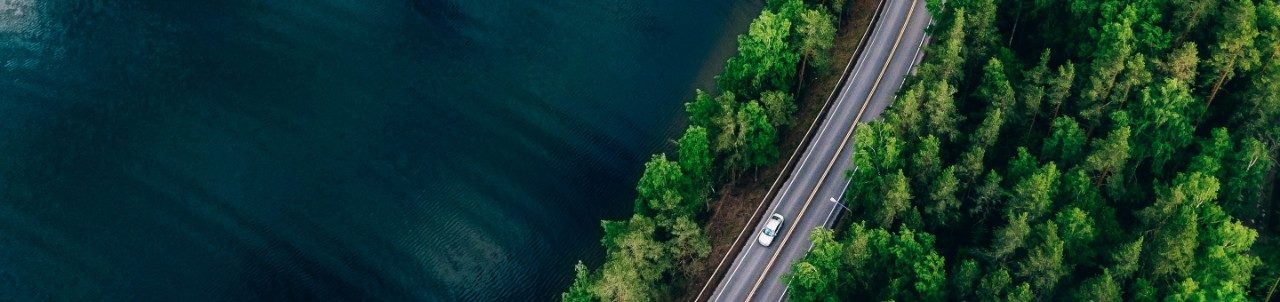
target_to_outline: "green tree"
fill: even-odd
[[[757,95],[761,91],[774,90],[789,91],[793,79],[796,75],[796,65],[799,60],[799,55],[788,43],[791,33],[792,21],[771,11],[766,10],[750,24],[747,34],[738,37],[738,55],[728,61],[725,71],[716,79],[719,87],[748,97]]]
[[[1154,204],[1142,210],[1139,215],[1148,227],[1155,230],[1146,262],[1149,274],[1156,280],[1180,280],[1189,276],[1194,259],[1197,245],[1199,214],[1195,207],[1215,199],[1219,185],[1215,178],[1198,173],[1194,173],[1187,175],[1182,175],[1175,179],[1173,187],[1158,191],[1158,198]]]
[[[977,296],[979,301],[1001,301],[1005,300],[1003,293],[1007,291],[1012,283],[1012,280],[1006,268],[1000,265],[997,269],[984,276],[979,282],[977,289]]]
[[[711,129],[715,129],[713,143],[713,151],[716,153],[726,157],[725,163],[727,171],[736,171],[741,157],[737,152],[742,143],[738,138],[740,131],[738,125],[737,113],[738,107],[735,94],[730,92],[726,92],[715,98],[716,109],[714,114],[711,119]]]
[[[1273,141],[1280,140],[1280,131],[1273,126],[1275,121],[1280,119],[1280,64],[1259,64],[1257,71],[1248,78],[1249,82],[1240,100],[1242,102],[1236,110],[1232,117],[1238,133],[1259,137],[1263,136],[1269,132]],[[1261,3],[1259,11],[1259,27],[1266,28],[1255,40],[1262,58],[1261,62],[1274,62],[1280,58],[1280,13],[1276,13],[1280,6],[1273,1],[1266,1]]]
[[[1102,275],[1086,280],[1076,294],[1075,299],[1079,301],[1112,302],[1118,302],[1122,300],[1120,284],[1114,278],[1109,270],[1104,269]]]
[[[1073,63],[1068,62],[1058,67],[1056,76],[1051,79],[1046,88],[1046,102],[1054,108],[1052,116],[1056,118],[1059,114],[1061,107],[1069,97],[1075,80],[1075,68]]]
[[[933,180],[942,167],[941,150],[940,142],[936,137],[929,135],[920,141],[915,154],[912,155],[911,170],[914,171],[913,178],[917,183],[927,183]]]
[[[946,5],[958,9],[964,9],[965,13],[964,23],[967,37],[964,57],[975,58],[988,58],[993,48],[998,47],[1001,39],[997,31],[995,21],[997,17],[997,5],[995,0],[954,0]]]
[[[1048,213],[1053,205],[1053,198],[1056,194],[1059,183],[1059,172],[1056,166],[1053,162],[1049,162],[1028,177],[1018,182],[1014,187],[1012,191],[1011,208],[1017,211],[1028,213],[1032,219],[1036,219]]]
[[[1002,198],[1005,194],[1004,190],[1001,186],[1003,179],[998,173],[993,170],[987,173],[981,185],[975,188],[973,205],[970,209],[970,214],[976,216],[980,220],[985,220],[989,213],[993,210],[1003,206],[1003,202]]]
[[[664,153],[653,156],[645,165],[645,169],[637,185],[637,191],[636,212],[648,215],[658,215],[660,225],[670,225],[675,216],[691,213],[699,203],[686,203],[680,190],[685,184],[685,177],[678,164],[668,160]]]
[[[1065,245],[1058,232],[1058,227],[1056,223],[1050,220],[1045,222],[1037,227],[1038,242],[1029,248],[1025,260],[1018,263],[1018,275],[1031,283],[1033,290],[1046,296],[1056,286],[1061,277],[1068,273],[1067,269],[1064,264],[1064,253]]]
[[[1051,134],[1044,142],[1040,153],[1047,160],[1060,162],[1066,165],[1078,162],[1082,157],[1084,147],[1087,139],[1084,132],[1075,121],[1075,120],[1069,117],[1059,117],[1054,120],[1051,127]]]
[[[1035,301],[1035,296],[1030,284],[1024,282],[1018,286],[1011,289],[1007,294],[1004,301],[1013,302],[1030,302]]]
[[[835,291],[841,268],[841,259],[844,249],[844,245],[836,241],[832,232],[823,228],[816,228],[812,234],[813,247],[803,259],[792,266],[791,272],[786,278],[790,292],[790,298],[797,301],[836,301]]]
[[[778,151],[776,143],[777,135],[776,130],[770,122],[768,117],[759,103],[754,101],[746,104],[738,113],[739,135],[739,141],[743,142],[741,152],[745,161],[743,167],[750,168],[756,168],[770,164],[778,157]]]
[[[655,224],[649,219],[641,215],[634,215],[626,224],[626,231],[611,242],[606,244],[609,248],[602,274],[594,290],[601,300],[610,301],[653,301],[663,290],[663,285],[659,282],[664,274],[671,268],[671,262],[661,243],[654,240]]]
[[[710,129],[718,129],[714,120],[719,113],[720,106],[712,96],[698,88],[695,92],[695,97],[689,102],[685,104],[685,109],[689,116],[689,122],[691,126],[699,126]]]
[[[1225,82],[1233,78],[1237,72],[1246,72],[1251,70],[1260,63],[1258,52],[1254,45],[1254,39],[1260,34],[1255,23],[1257,19],[1256,8],[1252,0],[1224,0],[1225,4],[1217,19],[1221,23],[1216,31],[1218,40],[1210,48],[1208,60],[1204,62],[1205,74],[1213,76],[1205,79],[1209,92],[1206,98],[1206,107],[1210,106]]]
[[[1120,15],[1114,20],[1101,26],[1096,43],[1097,50],[1093,52],[1090,67],[1090,72],[1079,99],[1081,103],[1078,107],[1081,112],[1081,116],[1091,127],[1097,125],[1099,120],[1106,111],[1107,104],[1101,103],[1109,98],[1112,87],[1116,82],[1117,77],[1126,67],[1125,63],[1129,60],[1134,50],[1134,42],[1133,23],[1137,18],[1135,9],[1124,9]]]
[[[925,112],[927,112],[929,133],[941,139],[948,141],[955,141],[959,134],[958,125],[962,120],[957,111],[953,95],[956,91],[949,84],[943,83],[938,83],[926,92]]]
[[[710,245],[709,240],[702,230],[699,224],[693,221],[690,216],[681,216],[676,218],[674,224],[670,227],[671,239],[667,242],[669,253],[677,262],[677,264],[683,267],[688,265],[697,259],[704,258],[710,253]]]
[[[830,62],[830,50],[833,46],[836,32],[834,19],[822,9],[808,9],[800,14],[800,24],[797,30],[800,40],[800,53],[802,57],[799,76],[803,78],[806,66],[811,62],[817,66],[820,73],[825,71]]]
[[[891,227],[896,220],[900,218],[901,214],[910,208],[912,196],[909,189],[907,180],[900,168],[896,173],[887,177],[883,184],[882,192],[884,192],[883,200],[881,206],[873,208],[874,214],[873,213],[874,220],[878,226],[886,228]]]
[[[678,142],[679,147],[678,152],[680,169],[684,174],[686,193],[685,199],[693,203],[697,201],[708,201],[707,197],[711,189],[712,183],[712,169],[714,160],[711,150],[708,131],[704,128],[696,125],[688,127]]]
[[[1147,89],[1142,92],[1141,101],[1135,109],[1136,113],[1134,121],[1134,148],[1140,150],[1140,158],[1150,158],[1152,170],[1156,173],[1161,173],[1165,164],[1172,160],[1175,154],[1191,142],[1194,126],[1189,115],[1190,107],[1194,102],[1185,84],[1171,80],[1167,80],[1155,90]]]
[[[978,262],[970,259],[967,259],[960,262],[953,270],[951,281],[952,285],[950,293],[953,293],[953,298],[960,300],[968,300],[973,298],[976,286],[981,273]]]
[[[1111,267],[1111,271],[1115,272],[1115,277],[1121,280],[1126,280],[1134,276],[1140,266],[1140,257],[1142,253],[1145,237],[1140,236],[1135,241],[1122,244],[1110,255]]]
[[[1009,110],[1016,101],[1014,91],[1005,72],[1004,64],[1000,60],[992,57],[983,68],[983,76],[974,96],[992,108],[991,113],[997,110]]]
[[[1050,51],[1047,49],[1041,53],[1039,63],[1024,73],[1022,82],[1019,86],[1019,93],[1017,98],[1019,106],[1013,110],[1018,113],[1014,119],[1017,124],[1024,124],[1035,126],[1039,113],[1043,111],[1042,107],[1045,96],[1045,86],[1048,82],[1048,77],[1049,73],[1048,62],[1050,58]],[[1027,131],[1024,137],[1029,137],[1033,132]]]
[[[947,25],[947,31],[939,37],[937,43],[932,43],[927,52],[931,54],[921,65],[919,69],[923,81],[930,82],[930,86],[945,83],[954,83],[960,81],[963,75],[962,68],[964,64],[964,44],[966,40],[965,21],[966,23],[965,8],[955,8],[952,14],[953,21]]]
[[[1106,137],[1092,141],[1092,150],[1086,158],[1082,165],[1088,171],[1092,172],[1100,179],[1105,179],[1112,174],[1123,168],[1128,160],[1130,147],[1129,138],[1131,134],[1129,126],[1125,125],[1112,130]]]
[[[1208,205],[1199,209],[1204,212],[1202,220],[1202,231],[1199,236],[1200,244],[1197,253],[1195,268],[1191,276],[1203,285],[1219,289],[1217,295],[1228,296],[1244,296],[1244,291],[1253,276],[1253,269],[1262,264],[1260,258],[1251,254],[1250,250],[1258,236],[1257,232],[1245,226],[1213,205]]]
[[[959,188],[959,180],[955,175],[955,166],[950,166],[938,174],[936,180],[932,182],[932,187],[929,194],[930,204],[924,207],[924,212],[930,219],[931,224],[938,227],[944,227],[957,220],[960,206],[960,202],[956,195]]]
[[[562,301],[567,302],[595,302],[597,298],[592,290],[592,281],[590,277],[590,273],[585,265],[580,261],[574,266],[575,274],[574,281],[568,290],[561,295]]]
[[[1224,172],[1222,166],[1224,161],[1233,150],[1231,139],[1229,134],[1225,128],[1216,128],[1211,131],[1211,138],[1199,141],[1199,154],[1193,157],[1188,165],[1187,171],[1197,172],[1223,179]]]
[[[1187,0],[1181,2],[1177,5],[1173,5],[1174,10],[1170,23],[1173,31],[1178,32],[1178,40],[1181,40],[1191,31],[1202,23],[1206,18],[1214,13],[1219,6],[1219,0]]]
[[[1002,259],[1008,256],[1023,246],[1030,232],[1030,228],[1028,224],[1029,215],[1024,212],[1016,214],[1012,212],[1006,212],[1005,217],[1009,223],[995,231],[993,244],[991,248],[988,252],[988,256],[994,259]]]
[[[1060,231],[1063,244],[1065,248],[1065,255],[1070,263],[1082,263],[1089,259],[1092,254],[1091,244],[1093,243],[1096,236],[1093,219],[1084,211],[1078,208],[1072,207],[1059,212],[1056,216],[1054,220],[1058,226]]]
[[[794,115],[797,108],[792,95],[783,91],[767,91],[762,94],[760,101],[766,112],[770,122],[774,128],[779,128],[791,125],[794,119]]]
[[[1269,154],[1269,148],[1259,140],[1252,138],[1246,138],[1241,143],[1239,147],[1226,161],[1228,175],[1225,180],[1223,199],[1223,203],[1239,217],[1253,217],[1258,214],[1256,210],[1250,210],[1249,206],[1257,204],[1261,199],[1266,183],[1265,179],[1267,174],[1275,164]]]
[[[904,89],[902,95],[894,101],[894,106],[886,109],[885,117],[886,123],[896,126],[898,137],[911,138],[920,137],[923,131],[921,129],[926,126],[926,118],[923,114],[922,110],[922,99],[924,91],[924,87],[923,82],[918,82]]]
[[[1171,52],[1168,58],[1161,64],[1163,72],[1172,80],[1183,83],[1194,83],[1196,75],[1196,68],[1199,63],[1198,50],[1194,42],[1186,42],[1180,47]]]
[[[1017,155],[1009,161],[1007,174],[1010,180],[1020,181],[1033,175],[1040,167],[1039,160],[1024,147],[1017,147]]]

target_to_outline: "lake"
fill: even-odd
[[[706,87],[759,7],[758,0],[658,1],[385,0],[73,1],[0,0],[0,300],[553,300],[572,280],[572,265],[581,259],[596,267],[602,260],[599,220],[629,217],[635,182],[648,156],[669,149],[683,127],[682,102],[698,87]]]

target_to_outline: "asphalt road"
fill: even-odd
[[[894,97],[903,82],[920,58],[920,49],[925,40],[925,30],[931,19],[925,7],[925,0],[885,0],[884,7],[863,52],[856,62],[851,77],[846,83],[796,169],[774,199],[750,238],[711,297],[711,301],[780,301],[786,296],[786,284],[781,278],[789,271],[792,263],[800,259],[811,248],[810,233],[817,227],[831,227],[840,205],[830,201],[833,197],[839,199],[848,184],[845,172],[851,168],[852,134],[854,125],[877,118]],[[782,228],[770,247],[761,246],[756,239],[764,222],[774,213],[780,213],[786,218]]]

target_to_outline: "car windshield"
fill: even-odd
[[[773,230],[766,228],[761,232],[765,235],[768,236],[774,236],[774,234]]]

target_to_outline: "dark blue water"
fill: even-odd
[[[668,147],[679,128],[682,99],[714,73],[732,36],[745,25],[755,4],[734,0],[687,1],[509,0],[477,1],[423,0],[208,1],[0,0],[0,300],[475,300],[553,299],[571,281],[573,262],[600,262],[598,220],[627,217],[642,160]]]

